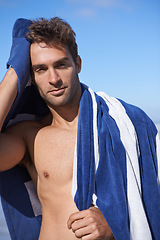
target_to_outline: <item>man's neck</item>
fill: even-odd
[[[76,124],[77,124],[78,120],[78,114],[79,108],[72,110],[74,109],[65,109],[67,108],[59,110],[53,110],[52,108],[51,112],[52,116],[52,121],[51,125],[59,127],[63,127],[67,128]]]
[[[72,126],[78,122],[79,107],[81,96],[81,90],[77,92],[77,94],[71,102],[66,104],[67,105],[56,107],[57,108],[49,106],[48,106],[50,110],[52,118],[52,120],[51,125],[61,127],[67,127]]]

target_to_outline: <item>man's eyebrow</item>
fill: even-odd
[[[64,58],[58,60],[54,63],[55,65],[61,62],[64,62],[69,60],[69,58],[68,57],[64,57]]]

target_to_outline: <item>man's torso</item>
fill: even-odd
[[[26,160],[25,164],[36,186],[37,190],[38,196],[42,205],[42,225],[39,240],[62,239],[73,239],[77,239],[72,231],[67,229],[67,221],[70,215],[71,214],[78,211],[71,194],[72,182],[74,153],[76,141],[76,128],[66,127],[57,127],[50,125],[46,119],[43,123],[33,122],[26,122],[26,127],[24,132],[26,144],[28,148],[28,152],[35,167],[35,171],[33,165],[28,162],[28,158],[26,153]]]

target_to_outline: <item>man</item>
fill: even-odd
[[[23,161],[35,184],[42,207],[42,222],[39,240],[48,239],[115,239],[158,239],[159,235],[158,224],[160,217],[160,198],[158,181],[159,177],[158,152],[159,148],[156,129],[150,119],[140,110],[123,102],[109,97],[103,93],[96,95],[91,90],[79,82],[78,74],[81,70],[81,59],[77,52],[74,32],[67,23],[57,18],[53,18],[49,21],[44,19],[33,22],[29,28],[27,38],[31,42],[30,51],[32,74],[32,81],[39,93],[49,108],[49,113],[39,121],[24,121],[8,127],[0,137],[0,170],[3,171],[10,168]],[[0,109],[1,127],[17,95],[17,85],[21,87],[19,71],[14,72],[14,62],[1,84],[0,101],[2,105]],[[149,198],[152,194],[152,204]],[[31,157],[31,164],[27,161]]]
[[[43,20],[32,24],[32,30],[30,30],[30,38],[33,37],[30,51],[33,76],[33,81],[42,97],[45,101],[50,111],[40,122],[31,121],[23,121],[8,128],[0,137],[0,170],[3,171],[11,168],[19,163],[23,160],[35,184],[42,207],[42,222],[39,240],[60,239],[114,239],[110,229],[105,219],[99,210],[91,205],[89,209],[79,212],[71,194],[74,151],[76,143],[79,104],[81,96],[81,86],[78,78],[78,74],[81,69],[81,59],[77,54],[76,45],[73,32],[69,25],[57,18],[55,18],[50,21]],[[17,94],[18,78],[16,73],[12,67],[8,71],[1,85],[2,90],[5,95],[1,94],[1,127],[14,100]],[[46,37],[42,29],[42,37],[35,34],[39,27],[43,28],[47,23],[46,31],[53,27],[53,36]],[[55,31],[61,31],[56,36]],[[28,158],[31,158],[31,163],[28,162]]]

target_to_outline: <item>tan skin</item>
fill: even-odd
[[[49,114],[39,122],[27,121],[16,124],[8,128],[6,132],[0,135],[0,170],[2,171],[10,168],[21,162],[22,159],[30,157],[32,164],[26,161],[25,164],[31,176],[36,187],[39,198],[42,205],[42,223],[39,240],[57,240],[61,239],[66,240],[82,239],[84,240],[105,239],[107,240],[114,239],[113,235],[107,223],[99,209],[94,207],[83,211],[78,211],[71,194],[73,169],[73,163],[74,153],[77,135],[78,113],[81,90],[78,74],[81,69],[81,60],[79,56],[77,58],[77,64],[75,64],[69,52],[66,48],[58,48],[55,46],[49,47],[42,43],[33,43],[31,46],[31,59],[35,83],[41,95],[47,104],[50,110]],[[0,102],[3,102],[3,106],[0,111],[1,117],[0,122],[1,126],[15,98],[17,91],[17,76],[12,68],[7,73],[0,87],[0,89],[4,94],[0,95]]]

